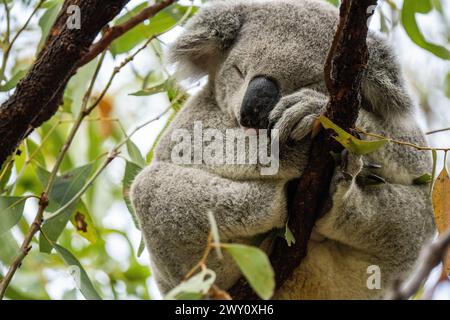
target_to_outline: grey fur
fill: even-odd
[[[258,236],[284,226],[286,219],[286,205],[285,186],[288,181],[301,175],[307,160],[310,141],[307,136],[314,116],[322,112],[327,101],[323,77],[323,64],[337,24],[337,10],[323,1],[307,0],[284,0],[280,1],[217,1],[201,10],[186,26],[186,30],[171,49],[171,61],[178,64],[178,76],[182,79],[210,76],[208,82],[201,92],[191,98],[173,121],[159,143],[153,163],[139,174],[132,187],[131,195],[150,254],[154,274],[162,291],[166,292],[178,284],[203,254],[209,229],[207,211],[214,211],[223,241],[250,243]],[[337,169],[332,186],[332,209],[316,224],[314,235],[309,244],[308,256],[289,281],[275,294],[275,298],[373,298],[381,295],[389,279],[408,270],[415,259],[421,246],[434,230],[431,205],[427,186],[414,185],[411,180],[430,170],[430,158],[426,153],[402,146],[389,145],[363,158],[350,155],[346,168]],[[238,127],[239,109],[248,82],[257,75],[269,76],[279,83],[283,97],[271,113],[270,119],[281,132],[280,169],[277,175],[261,177],[258,165],[176,165],[171,162],[172,136],[174,130],[182,128],[192,131],[194,121],[203,121],[203,127],[221,130]],[[413,105],[406,91],[395,59],[388,46],[380,36],[371,34],[369,41],[371,57],[364,85],[364,104],[357,123],[361,128],[394,138],[424,145],[425,140],[412,115]],[[219,286],[227,290],[239,277],[239,271],[228,255],[220,261],[213,253],[207,264],[217,272]],[[369,290],[366,285],[369,265],[379,265],[382,273],[382,290]],[[355,179],[371,173],[383,177],[387,182],[379,186],[360,185]],[[377,163],[383,166],[379,169],[366,169],[362,163]]]

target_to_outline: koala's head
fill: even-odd
[[[291,93],[303,87],[323,87],[323,65],[334,34],[337,21],[337,9],[322,0],[278,0],[276,1],[216,1],[205,7],[188,23],[184,32],[171,49],[171,60],[178,63],[178,77],[184,79],[188,78],[195,79],[208,74],[210,84],[213,88],[219,107],[233,117],[242,127],[267,128],[268,115],[281,96]]]

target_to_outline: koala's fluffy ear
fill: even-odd
[[[370,56],[367,73],[363,83],[363,89],[364,107],[368,108],[373,112],[383,117],[403,114],[411,110],[413,104],[405,86],[397,58],[384,38],[380,35],[370,32],[367,40]]]
[[[177,67],[176,75],[179,80],[188,79],[197,79],[213,71],[219,62],[226,49],[230,47],[237,36],[242,24],[242,4],[233,3],[233,1],[214,1],[212,5],[207,5],[195,16],[186,24],[186,28],[182,35],[176,40],[169,50],[169,62],[176,63]]]

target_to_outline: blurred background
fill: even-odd
[[[152,278],[147,251],[142,249],[141,234],[133,221],[131,209],[124,199],[130,180],[138,169],[151,161],[153,148],[160,134],[176,112],[187,95],[195,93],[205,80],[180,87],[171,80],[172,67],[163,60],[168,46],[182,31],[184,21],[194,14],[206,1],[193,1],[183,0],[165,10],[146,23],[134,29],[115,41],[106,55],[94,87],[94,96],[99,96],[109,81],[114,68],[141,46],[150,36],[164,32],[119,72],[99,105],[83,124],[60,169],[64,174],[89,163],[95,168],[105,154],[138,126],[156,117],[161,117],[145,126],[132,135],[120,154],[95,181],[82,198],[59,237],[58,243],[72,253],[83,266],[101,297],[105,299],[161,299],[160,295]],[[404,8],[402,0],[381,1],[370,28],[386,35],[398,54],[409,87],[419,107],[416,116],[425,132],[450,126],[450,59],[440,56],[437,46],[449,49],[450,35],[450,0],[430,0],[431,9],[416,7],[415,21],[417,29],[408,17],[409,7]],[[81,106],[82,100],[98,63],[98,58],[81,69],[70,82],[64,98],[64,104],[53,118],[29,136],[20,149],[22,153],[7,172],[3,167],[0,183],[2,195],[14,196],[39,195],[43,187],[39,171],[50,171]],[[46,0],[20,35],[9,53],[5,55],[5,38],[8,32],[13,35],[24,25],[39,1],[0,0],[0,59],[3,63],[0,75],[4,75],[0,88],[0,103],[6,100],[31,64],[57,14],[62,0]],[[6,296],[11,299],[83,299],[60,256],[46,253],[42,239],[33,241],[33,248],[14,278]],[[37,201],[31,198],[26,200],[23,217],[15,227],[0,235],[0,273],[5,274],[11,260],[17,252],[26,232],[36,213]],[[115,22],[119,24],[152,2],[132,0]],[[450,130],[426,136],[432,147],[450,147]],[[449,287],[443,286],[436,291],[435,299],[450,299]],[[435,271],[426,286],[432,286],[440,276],[440,270]],[[443,154],[438,154],[437,170],[443,167]],[[329,1],[337,5],[339,1]]]

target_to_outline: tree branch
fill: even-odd
[[[81,60],[78,65],[81,66],[87,64],[102,52],[107,49],[112,42],[133,28],[146,20],[151,18],[161,11],[175,2],[177,0],[165,0],[155,4],[146,8],[136,15],[127,21],[121,24],[108,29],[103,35],[101,39],[97,43],[93,44],[89,50]]]
[[[13,94],[0,108],[0,158],[0,166],[11,153],[12,153],[22,140],[31,130],[50,118],[57,110],[60,99],[55,99],[55,95],[62,96],[61,92],[68,80],[73,74],[78,63],[87,51],[95,38],[102,28],[118,14],[129,0],[102,1],[98,0],[67,0],[64,4],[55,25],[59,27],[58,29],[52,28],[52,32],[29,72],[17,86]],[[67,9],[71,5],[77,5],[80,9],[82,24],[81,29],[69,29],[65,22],[68,18]]]
[[[80,67],[91,61],[106,49],[116,39],[145,20],[152,17],[156,14],[177,0],[165,0],[148,7],[129,20],[122,24],[107,30],[102,38],[95,45],[93,42],[102,29],[119,13],[130,0],[113,0],[109,1],[95,0],[66,0],[35,62],[29,72],[17,86],[12,96],[0,106],[0,163],[0,167],[9,155],[13,153],[22,140],[34,129],[52,117],[57,110],[62,100],[67,83]],[[72,5],[79,6],[82,22],[82,26],[80,30],[68,28],[66,22],[68,18],[67,9]]]
[[[418,292],[421,286],[427,279],[431,272],[445,257],[450,246],[450,230],[444,234],[436,241],[423,248],[414,268],[412,273],[410,275],[404,282],[398,281],[387,295],[385,299],[392,300],[406,300],[408,299]]]
[[[368,62],[368,51],[366,41],[368,30],[368,19],[373,12],[369,7],[377,5],[377,0],[343,0],[340,9],[340,18],[338,27],[324,68],[325,80],[330,96],[325,115],[335,123],[345,130],[351,132],[354,127],[359,112],[361,99],[360,95],[362,78]],[[343,147],[332,138],[332,132],[323,129],[313,140],[308,164],[301,178],[291,182],[289,188],[289,226],[295,237],[296,241],[290,248],[284,239],[277,239],[271,256],[271,262],[275,271],[277,289],[281,287],[299,265],[307,253],[307,245],[315,222],[326,209],[325,205],[329,196],[329,186],[334,170],[334,161],[329,152],[340,153]],[[231,296],[235,299],[256,299],[255,295],[243,278],[230,291]]]

